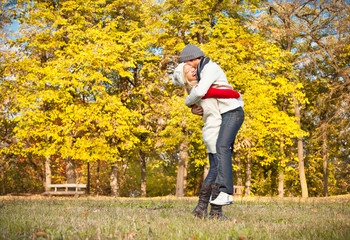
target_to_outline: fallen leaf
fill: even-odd
[[[126,233],[126,239],[130,240],[134,239],[134,235],[137,233],[134,231],[130,231],[132,232]]]
[[[33,239],[42,238],[49,238],[49,235],[44,232],[38,232],[33,234]]]
[[[241,235],[237,238],[240,240],[246,240],[246,237],[243,235]]]

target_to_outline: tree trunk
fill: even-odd
[[[70,157],[67,157],[66,160],[66,173],[67,183],[76,183],[76,176],[74,160]]]
[[[91,163],[87,162],[87,189],[86,190],[87,194],[90,194],[90,164]]]
[[[280,168],[278,175],[278,197],[283,198],[284,196],[284,171],[281,169]]]
[[[183,141],[180,145],[180,149],[178,165],[177,179],[176,190],[176,197],[183,197],[185,194],[185,177],[186,175],[185,162],[188,157],[188,151],[187,153],[188,147],[188,143],[184,142]]]
[[[96,179],[96,192],[98,196],[101,192],[100,185],[100,160],[97,160],[97,168],[96,172],[97,170],[96,176],[97,174]]]
[[[278,197],[283,198],[284,196],[284,172],[282,164],[283,163],[285,154],[284,153],[284,142],[283,139],[280,145],[281,155],[281,163],[279,167],[278,165]]]
[[[252,152],[248,151],[247,161],[246,168],[246,173],[245,190],[245,196],[249,197],[250,195],[251,178],[251,153]]]
[[[176,191],[176,197],[183,197],[184,195],[184,159],[183,161],[180,157],[179,159],[178,166],[177,178]]]
[[[299,173],[300,181],[301,185],[302,195],[303,198],[307,198],[308,196],[307,182],[306,181],[304,165],[303,150],[303,139],[302,137],[298,137],[297,140],[297,145],[299,165],[298,164],[299,169]],[[296,98],[294,96],[293,102],[294,104],[295,116],[297,120],[297,123],[301,130],[301,125],[300,120],[301,116],[299,108],[299,105]]]
[[[237,151],[236,155],[235,153],[235,162],[238,168],[236,171],[237,181],[237,186],[243,186],[242,174],[241,163],[241,155],[240,151]]]
[[[284,136],[282,136],[281,143],[280,142],[281,159],[280,164],[278,167],[278,197],[283,198],[284,196],[284,173],[286,157],[284,147],[285,145]],[[287,98],[284,98],[283,106],[283,110],[287,115],[287,106],[289,103]],[[289,49],[290,51],[290,47],[289,45]]]
[[[110,183],[111,191],[111,195],[114,197],[119,197],[118,177],[118,167],[117,162],[113,162],[111,168]]]
[[[187,173],[188,165],[188,161],[185,160],[184,163],[184,196],[186,196],[187,182]]]
[[[47,156],[45,159],[45,190],[46,192],[50,191],[50,188],[47,186],[51,184],[52,173],[51,170],[51,156]]]
[[[327,138],[327,134],[326,125],[324,125],[322,135],[322,145],[323,163],[323,193],[324,197],[327,197],[328,195],[328,151]]]
[[[141,166],[141,197],[146,197],[146,159],[145,155],[141,150],[140,154]]]
[[[2,195],[5,195],[6,193],[5,179],[6,175],[5,172],[6,174],[6,169],[5,171],[6,167],[4,166],[2,167],[0,167],[1,173],[1,183]]]

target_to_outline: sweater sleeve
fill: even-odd
[[[218,65],[214,64],[207,64],[204,68],[201,73],[201,79],[197,87],[193,89],[189,95],[187,97],[185,101],[185,105],[189,107],[201,100],[201,98],[205,95],[212,84],[216,81],[218,69],[217,70]]]
[[[213,88],[209,88],[208,92],[205,95],[202,99],[211,98],[239,98],[241,94],[233,90],[229,89],[223,89]]]

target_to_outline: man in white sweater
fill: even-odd
[[[222,120],[216,145],[216,149],[218,162],[218,174],[212,192],[212,199],[211,204],[220,206],[225,205],[232,204],[233,184],[232,155],[233,147],[236,136],[244,120],[244,113],[243,108],[244,104],[241,97],[236,99],[232,98],[228,99],[217,99],[218,103],[218,107]],[[187,45],[182,51],[180,55],[180,62],[185,62],[197,69],[196,75],[199,82],[197,87],[193,89],[185,101],[185,105],[189,107],[195,107],[192,111],[194,113],[201,113],[200,108],[194,106],[207,92],[211,85],[215,84],[224,85],[228,85],[228,83],[226,75],[219,65],[211,61],[208,57],[204,57],[204,53],[196,45]]]

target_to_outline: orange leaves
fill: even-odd
[[[37,239],[40,238],[40,239],[44,238],[45,239],[50,237],[50,235],[44,232],[38,232],[33,234],[33,239]]]
[[[243,235],[241,235],[237,238],[240,240],[246,240],[248,238],[244,237],[246,236],[242,234]]]

